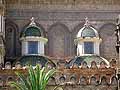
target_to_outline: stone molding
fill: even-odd
[[[11,18],[19,20],[26,19],[28,20],[31,16],[32,18],[32,16],[37,17],[38,20],[42,20],[49,21],[54,20],[54,21],[58,20],[60,21],[64,20],[64,21],[68,20],[73,21],[79,21],[77,20],[83,21],[85,17],[86,16],[90,18],[92,20],[97,20],[108,21],[112,21],[110,20],[114,21],[116,17],[117,17],[120,12],[120,11],[111,11],[113,10],[109,11],[88,11],[84,10],[86,11],[72,10],[65,10],[61,11],[61,10],[56,11],[52,10],[49,11],[45,10],[36,10],[32,9],[34,10],[28,9],[23,10],[15,9],[11,9],[13,10],[8,10],[7,13],[9,13],[5,15],[8,17],[13,17]]]

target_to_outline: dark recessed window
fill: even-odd
[[[38,42],[36,41],[29,41],[28,44],[28,54],[38,54]]]
[[[94,43],[92,42],[84,42],[84,53],[87,54],[94,54]]]
[[[41,32],[40,32],[39,28],[35,27],[31,27],[27,28],[27,30],[25,32],[25,36],[41,36]]]

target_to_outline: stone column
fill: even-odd
[[[3,41],[5,37],[5,24],[4,13],[4,9],[2,9],[4,8],[0,9],[0,63],[3,63],[4,65],[4,60],[5,52],[4,41]]]
[[[120,90],[120,14],[117,20],[117,29],[115,30],[115,34],[117,38],[116,43],[116,47],[118,54],[119,58],[118,56],[117,66],[117,70],[118,82],[118,90]]]

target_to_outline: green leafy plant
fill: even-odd
[[[16,72],[17,75],[20,80],[19,82],[13,82],[15,81],[11,82],[10,81],[10,86],[14,87],[18,90],[46,90],[46,87],[50,78],[51,78],[56,71],[57,70],[53,69],[48,70],[48,69],[44,67],[41,69],[39,65],[36,65],[36,67],[34,70],[32,66],[29,66],[27,70],[28,70],[28,72],[27,76],[23,75],[22,73]]]

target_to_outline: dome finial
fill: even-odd
[[[30,20],[31,20],[30,26],[31,25],[32,26],[36,26],[35,19],[33,16]]]
[[[84,26],[88,26],[87,27],[90,25],[89,22],[88,17],[85,17],[85,22]]]
[[[117,23],[119,26],[120,22],[120,15],[119,13],[117,20]]]

